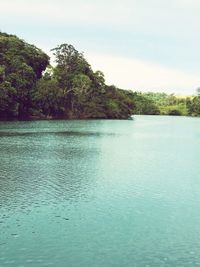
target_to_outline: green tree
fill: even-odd
[[[4,33],[0,33],[0,118],[28,118],[32,116],[36,118],[110,118],[121,118],[125,119],[131,116],[137,105],[135,104],[136,100],[133,93],[115,87],[106,85],[104,75],[101,71],[94,72],[82,53],[78,52],[72,45],[64,44],[57,47],[52,50],[55,57],[56,65],[54,68],[49,65],[49,57],[39,49],[33,45],[27,43],[15,36]]]
[[[3,119],[8,119],[14,117],[16,117],[18,114],[18,109],[17,94],[16,89],[13,87],[12,87],[10,83],[6,81],[5,81],[1,83],[0,84],[0,118]]]
[[[24,41],[13,35],[10,35],[0,32],[0,86],[2,91],[6,91],[8,87],[4,84],[10,84],[10,88],[14,88],[16,93],[14,97],[13,101],[17,101],[17,112],[12,113],[12,107],[10,111],[6,109],[0,112],[5,115],[6,112],[10,117],[10,113],[19,118],[24,118],[29,117],[32,104],[31,94],[35,87],[37,81],[41,76],[43,71],[47,67],[49,61],[49,57],[39,49],[32,45],[25,43]]]
[[[64,116],[65,110],[64,102],[63,99],[64,99],[63,92],[59,86],[57,81],[55,79],[51,79],[41,78],[37,83],[36,90],[34,91],[32,96],[34,105],[33,106],[33,114],[36,116],[43,116],[59,118]]]
[[[199,95],[195,97],[194,97],[188,105],[189,114],[195,116],[200,116],[200,97]]]

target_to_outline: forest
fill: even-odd
[[[0,120],[21,119],[124,119],[128,119],[134,114],[159,115],[185,115],[200,116],[200,94],[189,97],[178,97],[173,94],[159,93],[143,93],[132,90],[124,90],[112,85],[106,85],[104,75],[101,71],[94,71],[85,58],[83,53],[78,52],[71,44],[62,44],[51,50],[54,56],[56,62],[55,66],[50,66],[50,57],[40,49],[33,45],[27,43],[23,40],[14,35],[0,32]]]

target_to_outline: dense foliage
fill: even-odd
[[[198,95],[196,96],[190,100],[189,99],[187,103],[188,109],[188,114],[194,116],[200,116],[200,95]]]
[[[32,99],[32,95],[36,86],[36,82],[40,77],[41,79],[42,71],[45,70],[49,62],[49,57],[45,54],[39,49],[32,45],[26,43],[22,40],[13,35],[9,35],[4,33],[0,33],[0,117],[5,118],[20,117],[18,118],[27,117],[31,114],[31,109],[33,104]]]
[[[143,96],[147,98],[149,100],[153,101],[153,103],[157,106],[160,115],[174,115],[178,116],[183,115],[188,115],[188,101],[190,101],[190,98],[188,97],[180,96],[176,96],[173,94],[159,93],[147,92],[149,93],[144,93]]]
[[[159,93],[143,93],[124,90],[111,86],[106,85],[103,73],[99,71],[94,72],[82,53],[78,52],[72,45],[64,44],[52,49],[56,64],[54,67],[49,65],[49,57],[42,51],[33,45],[29,44],[15,36],[0,32],[0,119],[17,119],[40,118],[63,118],[67,119],[80,118],[106,118],[127,119],[133,114],[160,115],[185,115],[200,116],[200,88],[196,97],[178,97],[173,94]]]
[[[0,118],[6,119],[11,118],[107,118],[129,118],[133,112],[134,102],[130,92],[118,89],[114,86],[106,86],[103,73],[99,71],[94,72],[89,64],[85,59],[82,53],[80,53],[71,45],[63,44],[52,50],[56,60],[56,65],[53,69],[49,64],[49,57],[39,49],[34,46],[27,43],[15,36],[4,33],[0,33]]]
[[[132,98],[134,102],[135,106],[134,107],[134,114],[154,115],[159,115],[160,113],[159,109],[156,102],[152,99],[147,97],[146,94],[138,92],[134,92],[132,96]]]

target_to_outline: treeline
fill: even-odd
[[[42,51],[36,47],[27,43],[15,36],[4,33],[0,33],[0,119],[10,119],[15,118],[19,119],[38,118],[64,118],[68,119],[77,118],[115,118],[124,119],[128,118],[133,114],[134,106],[133,93],[128,91],[118,89],[114,86],[109,86],[105,84],[104,76],[102,72],[98,71],[94,72],[82,53],[78,52],[72,45],[64,44],[52,49],[56,62],[55,68],[49,65],[50,58]]]
[[[111,86],[106,85],[103,73],[100,71],[93,71],[90,65],[84,57],[83,53],[78,52],[72,45],[63,44],[53,49],[52,50],[56,63],[54,67],[50,66],[50,58],[44,52],[33,45],[27,43],[16,36],[0,32],[0,119],[35,119],[58,118],[62,119],[93,118],[125,119],[130,118],[132,114],[160,115],[187,115],[200,116],[200,96],[184,98],[177,97],[172,94],[168,95],[164,93],[142,93],[119,89],[113,85]]]
[[[200,116],[200,95],[198,92],[197,96],[194,97],[187,102],[188,111],[188,115],[193,116]]]
[[[145,93],[141,93],[142,96],[148,100],[153,102],[153,103],[157,109],[157,114],[164,115],[188,116],[200,116],[200,93],[198,90],[196,96],[175,96],[174,94],[158,93],[151,92]]]

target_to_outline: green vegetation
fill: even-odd
[[[200,116],[200,90],[198,91],[197,89],[197,95],[195,96],[175,96],[174,94],[158,93],[149,92],[147,93],[134,93],[135,109],[134,108],[135,114],[150,114],[155,115],[159,114],[162,115],[185,116]]]
[[[106,85],[103,73],[99,71],[94,72],[82,53],[78,52],[72,45],[64,44],[52,49],[57,64],[53,67],[49,64],[50,58],[44,52],[33,45],[29,44],[15,36],[0,32],[0,119],[28,119],[33,118],[37,119],[56,118],[68,119],[87,118],[93,118],[128,119],[132,114],[161,115],[185,115],[200,116],[200,89],[198,89],[198,95],[194,97],[178,97],[173,94],[159,93],[143,93],[119,89],[113,85],[110,86]]]
[[[189,101],[188,102],[188,114],[192,116],[200,116],[200,96],[198,93],[198,95],[194,97],[194,98]]]
[[[191,104],[192,98],[190,97],[183,97],[175,96],[174,94],[158,93],[150,92],[146,93],[136,92],[133,95],[133,99],[135,104],[134,109],[134,114],[156,115],[177,115],[175,116],[185,115],[183,116],[189,115],[189,107]]]
[[[159,93],[155,93],[150,92],[142,94],[146,97],[146,98],[152,101],[158,107],[160,115],[184,115],[184,116],[188,115],[188,101],[191,99],[188,97],[184,97],[176,96],[173,94]]]
[[[85,59],[83,54],[78,52],[72,45],[63,44],[57,47],[52,50],[57,64],[54,68],[49,65],[49,57],[39,49],[32,45],[28,44],[14,35],[9,35],[5,33],[0,33],[0,119],[6,119],[17,118],[17,119],[40,118],[64,118],[68,119],[77,118],[113,118],[124,119],[128,118],[133,114],[134,102],[132,97],[133,93],[118,89],[114,86],[106,86],[103,73],[99,71],[94,72],[89,64]]]
[[[45,69],[49,62],[49,57],[39,49],[32,45],[26,43],[15,36],[4,33],[0,33],[0,118],[11,118],[15,117],[20,118],[26,118],[31,114],[31,110],[33,105],[33,100],[32,96],[34,92],[36,85],[37,80],[41,78],[42,72]]]
[[[146,96],[146,94],[138,92],[134,92],[132,96],[135,105],[134,106],[134,114],[154,115],[159,115],[160,113],[159,109],[155,101],[152,99]]]

